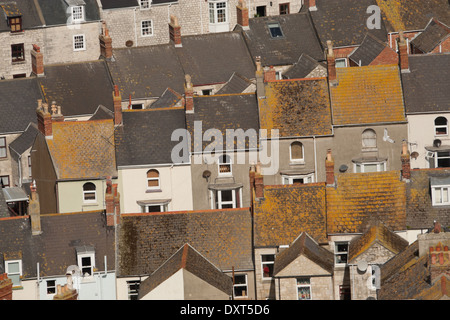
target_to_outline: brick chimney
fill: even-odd
[[[335,184],[334,167],[334,160],[331,153],[331,149],[328,149],[327,152],[326,161],[325,159],[326,178],[326,184],[329,185],[333,185]]]
[[[106,218],[107,226],[117,226],[120,222],[120,199],[119,194],[117,188],[118,188],[117,184],[112,184],[112,178],[108,177],[106,181],[105,207],[106,213]]]
[[[38,99],[38,106],[36,110],[37,116],[37,122],[39,131],[47,138],[51,138],[52,136],[52,117],[48,109],[48,104],[46,103],[42,103],[42,99]]]
[[[328,79],[330,83],[336,83],[337,79],[336,71],[335,58],[333,50],[332,42],[329,40],[327,40],[327,65],[328,75]]]
[[[305,7],[306,5],[308,9],[310,11],[317,11],[316,2],[316,0],[305,0],[304,5],[305,3]]]
[[[100,48],[101,56],[105,58],[106,59],[111,59],[113,55],[112,43],[112,39],[109,34],[109,31],[106,26],[106,22],[102,21],[102,33],[99,37],[100,44]]]
[[[402,148],[401,161],[402,169],[401,171],[402,175],[402,179],[409,180],[411,176],[410,173],[411,168],[410,167],[410,154],[408,150],[408,145],[406,140],[404,140],[402,144]]]
[[[117,85],[114,85],[113,97],[114,113],[114,121],[115,125],[119,125],[122,124],[122,99]]]
[[[44,76],[44,67],[43,54],[44,53],[40,52],[40,47],[35,44],[33,44],[31,52],[31,57],[32,73],[37,76],[40,77]]]
[[[0,300],[12,300],[12,288],[13,284],[11,279],[10,279],[6,273],[2,273],[1,275],[0,273]]]
[[[264,72],[264,82],[272,81],[276,80],[276,72],[274,67],[273,66],[269,66],[271,67],[265,69]]]
[[[261,174],[261,170],[259,162],[256,166],[256,171],[254,174],[255,195],[255,198],[264,198],[264,188],[263,175]]]
[[[264,72],[261,63],[261,58],[262,57],[259,56],[255,57],[256,70],[255,74],[256,82],[256,89],[257,97],[260,98],[266,97],[265,96],[264,76]]]
[[[408,73],[410,72],[409,65],[408,51],[407,44],[406,40],[404,36],[403,31],[399,31],[398,46],[399,57],[399,61],[400,69],[402,73]]]
[[[239,0],[237,7],[236,5],[237,15],[237,24],[243,27],[244,30],[249,29],[249,12],[247,6],[246,8],[245,0]]]
[[[175,47],[182,47],[181,34],[181,28],[178,22],[178,18],[175,16],[171,15],[170,17],[169,30],[170,39],[175,45]]]
[[[37,192],[36,183],[34,180],[30,187],[31,193],[31,197],[29,201],[29,205],[28,207],[31,223],[32,235],[38,235],[42,233],[41,229],[40,208],[39,197]]]
[[[185,77],[185,81],[184,88],[185,94],[184,98],[185,110],[188,113],[193,113],[194,111],[194,101],[193,97],[194,95],[193,84],[192,84],[190,75],[186,74]]]

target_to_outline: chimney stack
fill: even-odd
[[[174,42],[176,48],[177,47],[182,47],[181,34],[181,28],[178,22],[178,18],[175,16],[171,15],[170,17],[169,30],[170,40]]]
[[[256,166],[256,171],[254,175],[255,193],[255,197],[258,198],[264,198],[264,188],[263,175],[261,174],[261,170],[259,162]]]
[[[8,273],[1,273],[0,276],[0,300],[12,300],[12,293],[13,289],[12,288],[13,284],[12,279],[9,278],[7,274]]]
[[[117,226],[120,222],[120,196],[117,189],[117,184],[112,184],[112,177],[108,177],[106,181],[106,195],[105,193],[106,218],[107,226]]]
[[[122,124],[122,102],[121,95],[120,93],[117,85],[114,85],[113,97],[114,113],[114,121],[115,125],[119,125]]]
[[[262,67],[261,61],[261,57],[256,55],[255,59],[256,69],[255,75],[256,81],[256,90],[258,98],[261,98],[265,97],[264,75],[264,71]]]
[[[407,44],[406,40],[404,36],[403,31],[399,31],[398,45],[399,59],[400,69],[402,73],[408,73],[410,72],[409,65],[408,51]]]
[[[112,39],[109,34],[109,31],[106,26],[106,24],[103,20],[102,25],[102,33],[99,37],[100,42],[100,46],[101,56],[102,56],[106,59],[111,59],[113,55],[112,48]]]
[[[33,44],[33,48],[31,51],[31,55],[32,73],[37,76],[40,77],[44,76],[44,69],[43,54],[44,53],[40,52],[40,47],[35,44]]]
[[[246,8],[245,0],[239,0],[238,4],[236,8],[237,12],[237,24],[243,27],[244,30],[248,30],[249,28],[249,12],[247,6]]]
[[[38,127],[39,131],[47,138],[52,138],[52,117],[48,109],[48,104],[46,103],[42,103],[42,99],[38,99],[38,106],[36,110]]]
[[[41,229],[40,210],[39,196],[38,195],[35,181],[34,180],[32,184],[30,187],[31,193],[31,197],[29,201],[29,207],[28,205],[29,214],[31,222],[32,235],[38,235],[42,233]]]
[[[407,141],[403,140],[402,147],[401,162],[402,168],[401,172],[402,174],[402,178],[406,180],[409,180],[411,176],[410,173],[411,168],[410,167],[410,154],[408,150],[408,148]]]
[[[332,42],[329,40],[327,40],[327,63],[328,75],[328,79],[330,83],[335,83],[337,80],[336,69],[335,62],[335,58],[333,50]]]
[[[273,66],[269,66],[271,67],[265,69],[264,72],[264,82],[272,81],[276,80],[276,72],[274,67]]]
[[[185,94],[184,100],[185,106],[185,111],[188,113],[193,113],[194,111],[194,102],[193,98],[194,94],[193,86],[190,75],[186,74],[185,77],[185,86],[184,84]]]
[[[317,11],[316,2],[316,0],[305,0],[305,4],[309,10],[310,11]]]
[[[333,185],[335,184],[334,167],[334,160],[331,153],[331,149],[328,149],[327,152],[326,161],[325,159],[326,178],[326,184],[329,185]]]

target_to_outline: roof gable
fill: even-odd
[[[384,49],[389,48],[386,43],[381,41],[371,34],[369,32],[364,38],[360,46],[354,51],[350,54],[348,58],[360,66],[366,66],[371,64],[381,53]]]
[[[450,36],[450,27],[443,24],[439,21],[433,18],[430,21],[423,32],[422,32],[416,37],[411,41],[411,45],[416,49],[418,49],[424,53],[429,53],[435,48],[443,41]]]

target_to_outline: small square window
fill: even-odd
[[[344,58],[339,58],[335,60],[335,66],[338,67],[347,67],[347,60]]]
[[[145,20],[141,22],[141,34],[143,37],[148,36],[152,36],[153,34],[152,20]]]
[[[76,22],[85,20],[84,19],[84,11],[83,6],[73,6],[71,12],[72,10],[72,21],[76,21]]]
[[[7,175],[5,176],[0,176],[0,186],[4,188],[10,187],[9,176]]]
[[[85,37],[84,35],[74,35],[73,38],[73,50],[76,51],[86,50]]]
[[[85,277],[92,276],[94,271],[95,263],[95,257],[94,253],[90,253],[92,254],[79,254],[78,257],[78,266],[81,270],[82,276]]]
[[[274,38],[278,38],[283,37],[283,33],[281,29],[280,25],[277,21],[276,23],[269,23],[268,26],[270,33],[271,37]]]
[[[7,156],[7,148],[6,137],[0,137],[0,158],[6,158]]]
[[[234,278],[234,283],[233,287],[234,291],[234,297],[242,298],[247,297],[248,293],[247,280],[247,275],[243,274],[244,275],[235,275]]]
[[[57,294],[56,293],[56,280],[48,280],[46,281],[47,289],[47,295]]]
[[[133,280],[131,281],[127,281],[128,293],[128,300],[138,300],[138,297],[141,280]]]
[[[347,264],[348,252],[348,242],[335,242],[335,264],[337,264],[342,265]]]
[[[20,260],[7,260],[9,261],[5,261],[6,272],[8,276],[12,281],[13,283],[13,287],[19,287],[21,286],[22,266],[22,261]]]
[[[271,279],[273,275],[274,264],[275,256],[274,254],[263,254],[261,255],[262,273],[262,278],[265,279]]]
[[[300,277],[302,278],[297,278],[297,286],[298,300],[310,300],[312,299],[311,292],[311,282],[310,278],[306,277]]]
[[[140,8],[142,9],[146,9],[150,8],[150,0],[140,0]]]
[[[279,5],[279,9],[280,15],[287,14],[289,14],[289,3],[284,3]]]
[[[8,18],[8,23],[10,27],[12,33],[13,32],[18,32],[22,31],[22,18],[20,17],[12,17]]]
[[[24,49],[24,45],[23,43],[21,44],[15,44],[11,45],[12,62],[24,61],[25,60]]]

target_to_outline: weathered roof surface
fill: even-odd
[[[182,106],[181,105],[182,95],[179,93],[175,91],[170,88],[167,88],[163,93],[158,100],[151,104],[150,108],[154,109],[157,108],[163,108],[174,107],[178,105]]]
[[[305,53],[317,60],[321,61],[324,60],[324,54],[318,38],[314,30],[310,16],[306,13],[298,13],[293,14],[253,18],[249,19],[249,30],[241,30],[249,47],[252,57],[260,56],[262,66],[292,65],[297,61],[301,54]],[[278,23],[284,36],[273,38],[269,30],[269,24]]]
[[[114,84],[118,86],[122,96],[125,100],[130,96],[135,99],[161,96],[165,90],[169,87],[178,92],[184,92],[184,72],[177,55],[173,44],[171,45],[157,45],[145,47],[138,47],[118,49],[114,49],[114,59],[107,62],[109,67]]]
[[[320,246],[304,231],[289,247],[277,255],[274,264],[274,272],[273,270],[275,276],[297,258],[302,255],[318,265],[327,271],[333,274],[334,264],[334,254],[330,251]]]
[[[69,5],[63,0],[37,0],[44,19],[47,26],[58,25],[66,25],[68,20]],[[96,0],[83,0],[85,4],[84,7],[84,11],[85,15],[84,18],[86,22],[93,21],[100,21],[100,14],[98,6]]]
[[[382,0],[375,0],[380,9],[388,32],[409,31],[423,30],[431,18],[433,17],[439,20],[445,24],[450,26],[450,5],[447,0],[429,0],[425,1],[421,0],[392,0],[388,1]]]
[[[292,243],[300,233],[306,232],[319,243],[327,242],[326,221],[326,204],[325,185],[322,183],[311,183],[313,184],[296,185],[264,186],[264,199],[260,201],[255,199],[254,208],[254,246],[259,247],[285,245]]]
[[[411,176],[410,183],[407,184],[406,194],[407,198],[407,216],[406,223],[409,228],[414,229],[433,228],[434,221],[438,221],[444,226],[450,226],[450,208],[447,206],[434,206],[432,205],[430,180],[434,178],[450,178],[450,169],[440,168],[437,169],[417,169],[411,170]]]
[[[139,5],[138,0],[100,0],[101,4],[103,9],[113,9],[131,7],[138,7]]]
[[[102,105],[113,111],[113,97],[112,99],[113,86],[106,63],[101,60],[88,62],[61,64],[49,65],[45,65],[45,76],[37,78],[40,84],[44,95],[44,99],[50,104],[54,101],[62,107],[62,111],[65,116],[90,115],[96,111],[99,105]]]
[[[103,212],[93,212],[41,215],[41,226],[42,234],[32,236],[30,218],[26,216],[0,219],[0,261],[3,262],[4,256],[20,256],[22,260],[23,278],[36,278],[37,274],[36,264],[39,263],[40,276],[62,276],[66,274],[67,267],[71,265],[77,265],[76,247],[86,245],[95,247],[96,266],[100,270],[104,270],[104,257],[107,256],[107,266],[109,270],[115,270],[114,247],[114,231],[106,227],[106,220]]]
[[[7,205],[6,202],[4,195],[5,194],[2,191],[3,189],[0,183],[0,218],[9,217],[10,215],[10,213]]]
[[[177,251],[170,258],[145,280],[141,284],[139,290],[139,297],[143,297],[169,278],[179,270],[184,269],[211,285],[231,296],[233,287],[232,278],[224,274],[209,261],[188,244],[186,244]]]
[[[19,156],[23,154],[26,150],[30,148],[34,142],[35,138],[38,133],[39,132],[36,124],[31,122],[29,124],[23,133],[13,141],[9,144],[9,148],[14,152],[11,152],[11,156],[15,159],[17,160]]]
[[[406,114],[428,112],[438,112],[450,110],[450,90],[447,89],[450,82],[450,54],[429,54],[427,55],[409,55],[409,63],[410,73],[404,73],[401,75],[402,79],[404,94]]]
[[[255,67],[242,35],[238,32],[223,32],[198,35],[182,36],[182,47],[175,49],[185,73],[190,75],[194,86],[222,83],[226,83],[234,72],[238,72],[245,77],[250,79],[255,77]],[[169,57],[164,57],[162,66],[164,67]],[[177,91],[177,87],[172,87]],[[183,85],[184,79],[181,83]]]
[[[118,276],[151,274],[176,252],[183,244],[188,243],[215,266],[224,271],[230,271],[233,267],[237,270],[250,270],[254,268],[252,260],[251,226],[251,215],[248,208],[235,209],[175,212],[144,214],[127,214],[121,216],[121,223],[118,236],[119,247],[118,268]]]
[[[114,117],[114,112],[110,110],[104,106],[103,105],[99,105],[94,113],[89,119],[90,120],[96,120],[113,119]]]
[[[298,79],[307,77],[313,70],[319,66],[325,67],[320,63],[316,60],[305,53],[302,53],[297,62],[287,70],[283,72],[282,76],[286,79]]]
[[[390,251],[394,254],[397,254],[404,250],[408,245],[408,241],[407,241],[398,235],[393,232],[382,223],[378,221],[370,226],[367,231],[362,235],[352,240],[349,245],[348,262],[350,263],[360,255],[363,253],[376,242],[380,244]]]
[[[7,116],[0,116],[0,133],[20,132],[26,129],[30,122],[36,122],[36,114],[37,100],[42,98],[42,94],[40,90],[38,82],[35,78],[19,78],[21,79],[4,80],[0,81],[0,109],[2,114]]]
[[[393,231],[405,230],[406,226],[406,189],[405,182],[400,181],[400,172],[396,171],[385,171],[387,172],[367,173],[346,173],[337,177],[337,184],[336,188],[328,187],[326,192],[327,214],[327,223],[328,233],[332,234],[337,233],[363,233],[368,224],[372,218],[377,218]]]
[[[402,122],[406,121],[404,110],[402,87],[399,70],[397,65],[377,65],[371,66],[345,68],[337,68],[336,71],[339,84],[331,87],[332,112],[334,125],[367,124],[372,124],[380,122]]]
[[[450,27],[446,26],[436,19],[432,18],[429,23],[423,32],[422,32],[416,37],[411,41],[411,45],[416,49],[420,50],[424,53],[429,53],[435,48],[443,41],[450,36]]]
[[[359,47],[349,55],[349,59],[361,66],[366,66],[370,64],[374,60],[375,60],[384,49],[388,47],[387,44],[378,39],[374,36],[369,33],[364,37],[364,39]]]
[[[331,40],[334,47],[354,46],[359,44],[363,41],[365,34],[369,32],[374,34],[378,38],[383,41],[387,39],[386,29],[382,20],[379,29],[369,29],[367,21],[371,14],[367,13],[369,6],[377,4],[375,0],[342,0],[338,1],[332,0],[316,0],[317,11],[312,11],[311,14],[312,19],[323,47],[326,48],[326,41]]]
[[[171,155],[173,147],[181,142],[170,140],[173,132],[178,129],[185,129],[185,113],[184,108],[166,108],[164,109],[150,109],[127,111],[122,112],[123,120],[123,125],[117,128],[115,135],[117,165],[120,166],[154,164],[166,164],[173,163]]]
[[[332,120],[327,78],[306,78],[308,79],[274,81],[265,83],[265,93],[266,99],[260,100],[260,120],[262,129],[267,129],[269,133],[271,129],[278,129],[280,137],[308,136],[317,135],[325,135],[332,134]]]
[[[206,96],[200,96],[194,97],[194,113],[186,113],[187,128],[191,135],[192,146],[192,150],[195,151],[199,149],[204,150],[206,146],[210,145],[212,141],[195,141],[199,139],[194,139],[195,121],[201,121],[201,130],[202,137],[208,129],[218,129],[222,135],[224,148],[226,145],[226,135],[227,129],[234,130],[241,129],[246,132],[252,133],[252,141],[246,141],[245,147],[256,147],[259,128],[257,99],[255,93],[249,93],[245,94],[216,95]],[[239,144],[234,145],[239,149],[243,149],[245,145]],[[198,142],[202,143],[201,147]]]
[[[114,131],[114,124],[111,118],[106,120],[83,121],[75,122],[68,121],[62,122],[53,122],[52,127],[53,139],[46,139],[58,179],[78,179],[101,178],[109,176],[117,176],[115,156]]]
[[[25,30],[41,26],[43,25],[43,22],[40,20],[37,7],[35,5],[34,1],[24,0],[16,0],[14,1],[2,1],[0,11],[3,17],[14,17],[18,15],[22,16],[22,28]],[[7,19],[2,18],[0,21],[0,32],[10,31],[11,30],[8,24]]]
[[[234,72],[228,81],[221,89],[216,92],[216,94],[234,94],[243,93],[252,83],[249,79],[236,72]]]

